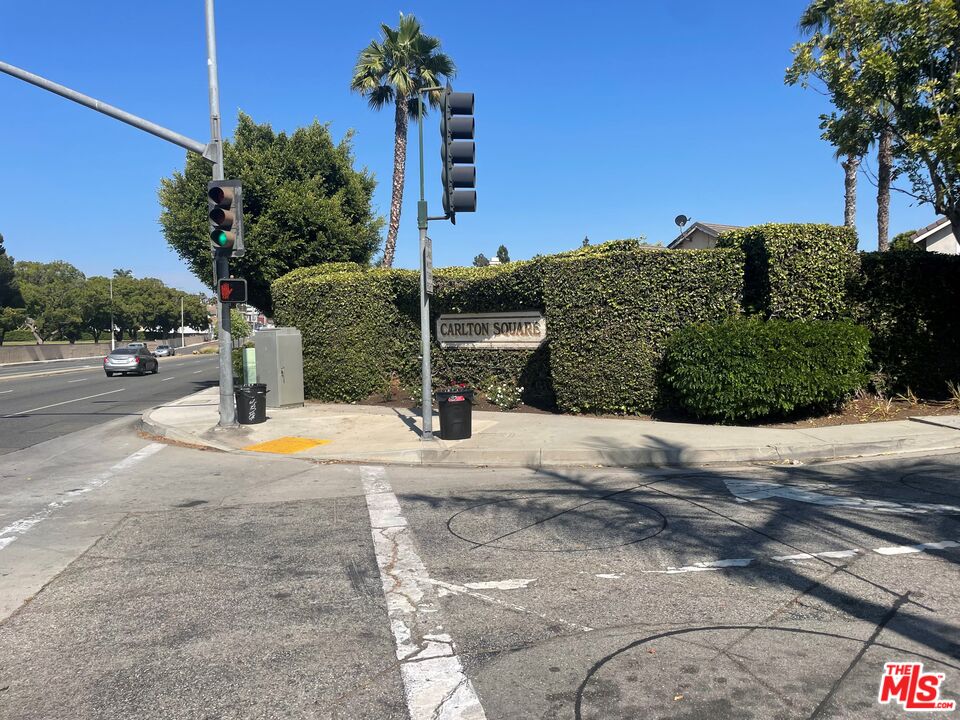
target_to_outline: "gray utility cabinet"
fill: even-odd
[[[302,340],[300,332],[297,328],[287,327],[280,327],[271,329],[261,329],[254,334],[257,382],[267,385],[266,406],[276,408],[302,406],[304,402],[303,375]]]

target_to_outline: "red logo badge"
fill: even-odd
[[[953,711],[957,703],[953,700],[940,700],[940,689],[945,676],[941,673],[924,673],[922,663],[893,662],[884,664],[884,673],[881,678],[878,700],[880,704],[899,703],[907,711]]]

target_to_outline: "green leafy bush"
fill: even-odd
[[[872,360],[877,369],[886,375],[893,391],[905,391],[908,386],[921,397],[946,398],[949,394],[947,382],[960,380],[960,257],[930,252],[876,252],[862,254],[860,280],[853,289],[858,321],[873,331]]]
[[[849,316],[847,285],[856,267],[857,234],[853,228],[823,224],[764,224],[726,232],[718,237],[718,247],[739,248],[745,253],[744,284],[744,308],[748,313],[789,320],[812,319],[835,319]]]
[[[676,405],[700,418],[733,421],[785,415],[798,410],[831,407],[866,383],[870,333],[867,329],[847,321],[792,321],[739,318],[716,324],[698,324],[677,331],[668,342],[662,376]]]
[[[680,251],[643,248],[633,241],[592,247],[548,259],[545,265],[544,293],[553,385],[559,407],[564,411],[623,413],[649,412],[658,404],[657,376],[667,337],[679,328],[692,323],[722,319],[739,313],[741,304],[743,256],[736,250],[702,250]]]

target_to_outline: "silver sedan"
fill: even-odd
[[[104,370],[107,377],[111,377],[115,374],[122,374],[133,373],[142,375],[148,372],[157,373],[159,368],[159,362],[145,347],[137,348],[127,348],[114,349],[104,360]]]

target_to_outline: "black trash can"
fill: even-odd
[[[437,392],[436,397],[439,409],[440,425],[439,438],[446,440],[469,439],[472,434],[472,412],[473,390],[466,388],[456,388]]]
[[[235,391],[237,414],[237,419],[240,424],[257,424],[266,421],[266,398],[267,388],[263,383],[240,385]]]

